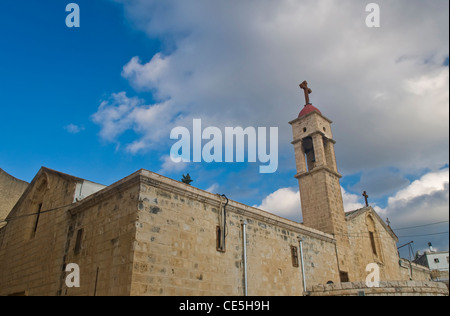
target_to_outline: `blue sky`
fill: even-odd
[[[143,167],[177,180],[188,171],[194,180],[193,185],[295,220],[301,220],[292,138],[289,121],[296,118],[304,103],[303,93],[297,85],[307,79],[312,89],[311,101],[331,120],[338,164],[347,212],[364,204],[362,190],[369,192],[369,200],[383,219],[390,217],[392,227],[408,227],[448,220],[448,1],[437,1],[425,8],[421,1],[380,1],[381,28],[368,28],[365,24],[365,3],[352,1],[261,1],[229,2],[223,1],[83,0],[73,1],[80,6],[80,28],[69,28],[65,25],[67,1],[49,0],[44,2],[3,0],[0,4],[0,85],[1,99],[0,134],[0,167],[17,178],[30,181],[42,166],[108,185]],[[173,164],[168,157],[173,140],[169,138],[171,127],[180,126],[191,127],[193,118],[201,118],[204,126],[279,127],[279,168],[274,174],[259,174],[259,163],[199,163]],[[448,248],[448,222],[402,231],[400,243],[415,239],[415,250],[425,249],[430,240],[438,250]]]

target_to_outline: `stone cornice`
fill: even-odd
[[[332,121],[328,118],[324,116],[325,115],[319,113],[315,111],[312,112],[307,114],[301,117],[299,117],[289,122],[291,125],[295,123],[300,120],[304,119],[315,114],[318,115],[327,121],[331,124],[332,124]]]
[[[305,176],[313,174],[318,172],[324,170],[334,175],[339,178],[343,177],[342,176],[340,173],[336,172],[325,166],[317,166],[310,171],[306,172],[308,171],[297,173],[295,176],[295,178],[299,179]]]
[[[231,200],[228,201],[227,211],[249,218],[292,231],[296,233],[320,239],[329,242],[335,242],[334,236],[323,232],[307,227],[302,224],[289,220],[253,207]],[[220,197],[216,194],[211,193],[156,174],[143,169],[143,173],[140,178],[140,182],[157,188],[201,202],[211,205],[216,207],[220,205]]]
[[[176,180],[170,179],[155,173],[142,169],[127,177],[74,204],[68,211],[73,215],[82,212],[86,209],[104,201],[110,198],[115,194],[121,192],[134,185],[144,184],[203,203],[218,207],[220,204],[220,197],[216,194],[211,193],[185,184]],[[336,241],[332,235],[307,227],[300,223],[295,222],[264,211],[229,199],[227,211],[256,221],[286,229],[292,232],[330,242],[335,243]]]

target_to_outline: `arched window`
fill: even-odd
[[[371,214],[368,214],[366,218],[366,223],[368,231],[368,234],[370,245],[374,258],[378,260],[378,261],[382,261],[382,257],[380,239],[379,235],[376,228],[375,222]]]
[[[36,184],[34,190],[32,194],[31,202],[31,206],[35,213],[34,220],[32,226],[31,238],[34,237],[37,230],[44,200],[44,197],[49,188],[49,183],[47,174],[44,173],[42,177]]]

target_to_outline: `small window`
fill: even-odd
[[[34,230],[33,228],[33,232],[34,234],[37,230],[38,225],[42,207],[42,203],[40,203],[38,207],[37,215],[35,221]]]
[[[292,263],[293,267],[299,267],[298,250],[296,246],[291,246],[291,253]]]
[[[341,282],[349,282],[349,279],[348,272],[343,271],[339,271],[340,279]]]
[[[439,259],[437,258],[435,258],[434,261],[435,263],[439,263]]]
[[[79,254],[81,250],[81,246],[83,231],[83,229],[79,229],[77,232],[76,241],[74,250],[74,254]]]
[[[373,232],[369,232],[370,240],[373,254],[376,256],[377,256],[377,253],[375,241],[374,234]]]

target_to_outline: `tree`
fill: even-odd
[[[181,182],[185,183],[186,184],[191,185],[189,184],[193,181],[190,176],[188,172],[187,175],[185,175],[183,174]]]

